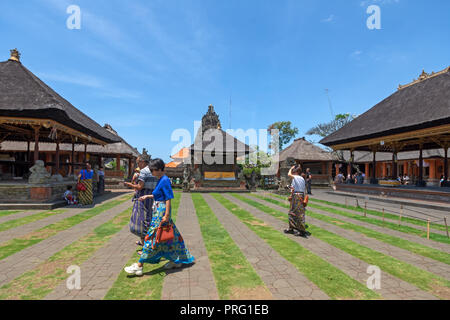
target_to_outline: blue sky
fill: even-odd
[[[176,142],[170,140],[173,130],[183,127],[193,132],[193,122],[201,119],[209,104],[214,105],[224,127],[261,129],[276,121],[291,121],[300,131],[299,137],[316,124],[331,120],[331,114],[325,89],[329,90],[334,113],[361,114],[395,91],[398,85],[407,83],[418,77],[422,70],[439,71],[450,65],[449,20],[450,1],[444,0],[327,0],[232,0],[124,1],[102,0],[29,0],[25,1],[0,1],[0,61],[8,60],[10,49],[17,47],[22,54],[22,63],[75,106],[102,125],[108,122],[131,144],[167,161]],[[376,3],[381,9],[381,30],[368,30],[366,7]],[[66,8],[73,3],[81,8],[81,30],[68,30]],[[232,99],[231,122],[229,114],[230,95]]]

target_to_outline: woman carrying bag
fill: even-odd
[[[125,272],[139,276],[143,275],[143,263],[158,264],[162,257],[170,261],[164,267],[168,269],[176,268],[180,267],[184,264],[191,264],[196,260],[189,252],[180,233],[171,219],[171,201],[174,197],[169,178],[164,173],[165,163],[160,159],[154,159],[149,167],[153,175],[159,179],[158,183],[152,194],[140,197],[138,201],[144,201],[151,198],[154,199],[152,221],[146,237],[142,253],[139,262],[124,268]]]
[[[85,163],[85,169],[81,170],[78,176],[78,180],[77,189],[79,193],[78,198],[81,205],[89,205],[93,204],[93,178],[94,172],[91,167],[90,163]]]

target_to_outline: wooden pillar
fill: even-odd
[[[327,173],[327,167],[325,162],[323,162],[321,163],[322,167],[322,171],[323,173],[322,174],[326,175]]]
[[[35,164],[38,159],[39,161],[39,127],[35,126],[37,127],[34,127],[34,135],[35,139],[34,152],[34,162]]]
[[[403,165],[403,174],[406,175],[404,174],[408,175],[409,167],[409,162],[407,161],[405,161]]]
[[[420,145],[419,162],[419,182],[422,182],[423,180],[423,147],[424,146]]]
[[[31,159],[30,146],[30,140],[28,140],[27,143],[27,161],[29,164]]]
[[[332,161],[328,162],[327,173],[328,171],[327,175],[332,178],[332,162],[330,162]]]
[[[45,153],[45,162],[48,163],[48,162],[52,162],[52,154],[50,152],[46,152],[48,153]],[[46,166],[47,171],[49,171],[52,175],[53,169],[53,168],[54,167],[46,165],[48,166]]]
[[[120,167],[121,158],[119,154],[116,156],[116,170],[119,171],[120,171],[121,165]]]
[[[131,178],[132,176],[132,159],[130,156],[128,159],[128,177]]]
[[[335,164],[336,175],[338,175],[340,172],[340,164]]]
[[[350,175],[352,174],[352,170],[353,156],[353,150],[350,150],[350,156],[349,163],[347,167],[347,175],[350,174]]]
[[[372,177],[373,181],[376,180],[377,165],[376,158],[376,151],[373,151],[373,168]]]
[[[369,163],[365,163],[365,173],[366,179],[368,179],[370,175]]]
[[[392,177],[395,181],[397,179],[398,175],[397,157],[397,152],[394,150],[392,157]]]
[[[85,142],[84,147],[84,158],[83,162],[86,163],[87,161],[87,145]]]
[[[444,148],[444,173],[445,181],[447,180],[449,176],[448,167],[448,145],[445,145]]]
[[[382,165],[382,177],[385,178],[387,174],[387,166],[386,162],[383,162]]]
[[[60,150],[59,141],[56,141],[56,150],[55,159],[56,173],[54,174],[59,174],[60,166]]]
[[[75,145],[73,141],[72,143],[71,160],[71,172],[72,172],[74,176],[75,174],[75,164],[74,166],[75,160]]]
[[[429,163],[429,179],[433,179],[437,178],[436,169],[436,160],[433,159],[428,161]]]

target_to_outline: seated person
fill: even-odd
[[[72,186],[67,186],[67,189],[63,196],[65,200],[66,200],[68,205],[76,205],[77,203],[77,201],[75,197],[72,192]]]

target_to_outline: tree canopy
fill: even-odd
[[[295,127],[293,127],[291,121],[283,121],[281,122],[276,122],[272,124],[268,127],[268,131],[269,133],[274,129],[278,129],[279,131],[279,146],[280,150],[284,148],[282,147],[287,144],[299,133],[299,129]]]

